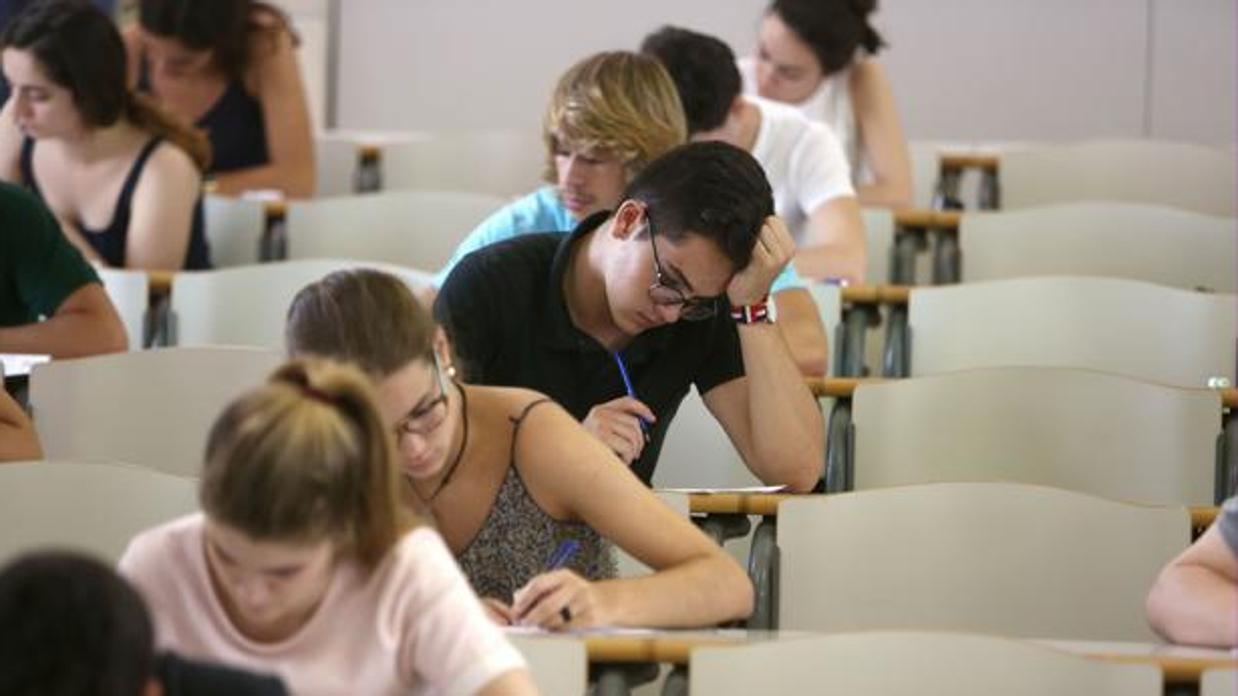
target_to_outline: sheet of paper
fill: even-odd
[[[50,355],[34,354],[16,354],[0,353],[0,374],[6,377],[10,377],[28,375],[33,366],[50,360]]]
[[[759,486],[724,488],[664,488],[656,489],[660,492],[688,494],[769,494],[781,492],[786,489],[786,485],[775,485],[773,486]]]

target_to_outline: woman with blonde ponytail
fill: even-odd
[[[278,674],[295,694],[522,694],[535,692],[519,654],[487,618],[438,533],[420,523],[404,503],[394,444],[366,378],[354,369],[323,361],[292,361],[276,371],[267,384],[235,400],[218,419],[209,434],[199,493],[202,511],[138,535],[121,559],[120,569],[141,591],[151,608],[159,647],[185,656]]]
[[[126,47],[109,17],[84,0],[36,0],[9,23],[0,37],[4,75],[13,92],[0,114],[0,178],[24,185],[41,198],[58,219],[66,236],[88,259],[114,267],[169,270],[210,268],[201,207],[202,177],[211,157],[206,136],[184,125],[126,86]]]

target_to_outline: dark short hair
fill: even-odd
[[[0,572],[0,693],[25,696],[138,696],[153,675],[154,667],[152,625],[145,606],[138,593],[106,565],[89,557],[67,552],[37,552],[18,558]]]
[[[665,26],[644,38],[640,51],[654,56],[663,64],[675,84],[684,107],[690,134],[717,129],[723,124],[734,101],[741,91],[741,79],[732,50],[724,42],[711,36],[672,26]]]
[[[737,270],[748,266],[757,236],[766,218],[775,212],[771,189],[761,165],[747,152],[722,141],[692,143],[675,148],[652,162],[629,184],[621,200],[638,200],[646,205],[658,234],[677,241],[692,233],[713,240]]]
[[[0,36],[0,45],[30,52],[53,82],[69,90],[84,122],[91,127],[105,127],[116,123],[125,112],[127,104],[126,55],[122,39],[110,17],[86,0],[40,0],[28,6],[11,21]]]
[[[877,0],[773,0],[767,12],[775,14],[808,46],[815,56],[823,73],[829,75],[847,66],[854,60],[857,49],[862,47],[869,55],[876,54],[886,43],[869,21],[869,16],[876,10]]]

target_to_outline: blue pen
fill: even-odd
[[[625,364],[621,356],[618,352],[613,352],[612,355],[617,365],[628,396],[633,398],[637,398]],[[650,423],[644,418],[639,418],[640,427],[645,441],[648,443],[651,437],[650,432]]]
[[[580,548],[580,544],[577,540],[571,539],[567,539],[560,543],[555,550],[547,560],[545,570],[547,572],[559,569],[567,565]]]

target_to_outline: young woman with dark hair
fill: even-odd
[[[27,187],[42,198],[60,222],[65,234],[88,259],[111,266],[148,269],[202,269],[210,266],[200,203],[202,172],[209,158],[209,147],[204,138],[126,88],[124,43],[110,18],[83,0],[45,0],[34,3],[14,19],[0,36],[4,74],[14,93],[0,114],[0,177]]]
[[[835,132],[849,157],[860,203],[865,206],[896,207],[912,205],[912,189],[909,154],[889,81],[875,56],[886,44],[871,23],[871,15],[876,9],[877,0],[774,0],[768,7],[759,27],[757,56],[738,60],[745,92],[796,106],[809,118],[827,123]]]
[[[315,169],[311,123],[306,94],[295,55],[297,40],[286,14],[271,5],[253,0],[140,0],[138,26],[125,34],[130,56],[130,79],[139,91],[151,94],[163,107],[208,132],[214,154],[210,171],[217,192],[230,195],[258,189],[275,189],[290,197],[309,197],[314,193]]]

